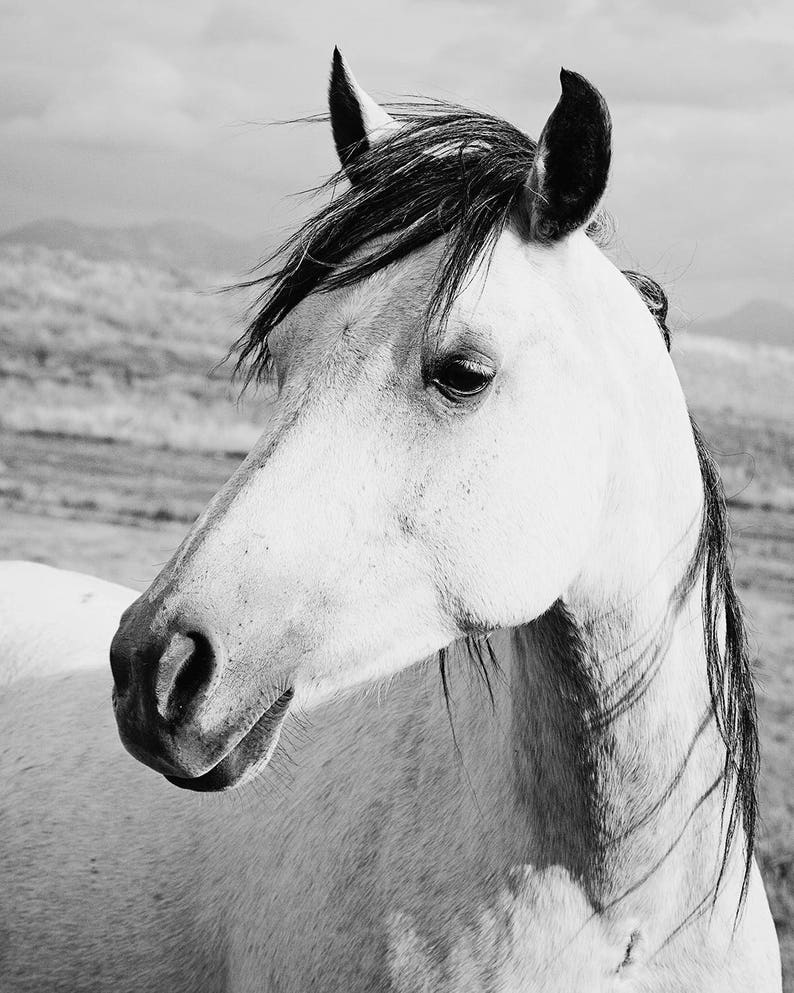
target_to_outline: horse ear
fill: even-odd
[[[334,48],[329,89],[330,116],[334,140],[341,163],[350,178],[351,167],[359,155],[370,148],[373,143],[399,127],[399,123],[377,104],[358,84],[337,47]]]
[[[534,161],[527,184],[524,217],[530,238],[544,242],[553,242],[584,226],[594,213],[606,187],[611,156],[611,118],[605,101],[596,88],[581,75],[562,68],[560,75],[562,93],[556,106],[541,132]]]

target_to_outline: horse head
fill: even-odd
[[[613,587],[635,588],[649,548],[636,537],[661,506],[681,507],[680,523],[697,515],[701,488],[693,449],[685,489],[656,485],[659,462],[671,465],[689,426],[682,397],[655,323],[637,291],[587,236],[607,184],[611,123],[603,98],[584,77],[562,70],[562,95],[535,143],[503,121],[450,106],[390,115],[363,92],[336,52],[330,87],[331,123],[345,178],[343,191],[288,243],[284,264],[272,279],[242,346],[243,359],[277,384],[272,417],[259,442],[202,514],[169,563],[123,617],[111,651],[116,719],[122,740],[132,754],[186,788],[220,790],[247,780],[269,761],[289,707],[396,673],[461,638],[532,621],[563,595],[588,597],[611,571]]]

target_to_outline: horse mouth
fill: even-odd
[[[254,778],[269,762],[278,742],[283,722],[294,694],[294,690],[291,686],[274,701],[245,735],[212,769],[198,777],[186,778],[164,774],[164,778],[174,785],[184,789],[203,792],[215,792],[230,789]]]

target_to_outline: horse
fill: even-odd
[[[598,243],[611,155],[611,122],[605,100],[586,78],[563,69],[560,98],[535,142],[499,118],[442,102],[378,106],[334,51],[329,116],[341,166],[328,199],[249,282],[260,294],[236,353],[246,382],[270,382],[276,398],[264,433],[144,594],[30,563],[0,569],[3,696],[0,960],[5,990],[338,991],[780,991],[777,939],[753,853],[758,755],[753,680],[730,563],[728,525],[719,474],[688,409],[670,358],[664,292],[648,277],[615,268]]]

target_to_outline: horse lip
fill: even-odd
[[[223,791],[234,787],[258,774],[270,760],[279,738],[282,725],[294,694],[294,687],[289,687],[268,707],[254,725],[218,763],[205,773],[197,777],[180,777],[163,773],[165,780],[183,789],[204,792]]]

